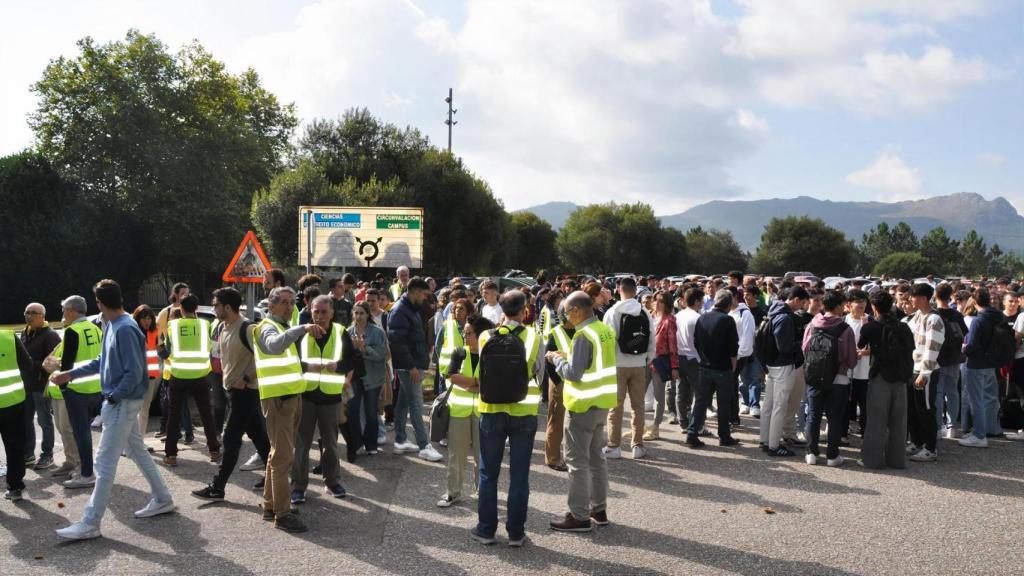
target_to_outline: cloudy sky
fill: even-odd
[[[966,191],[1007,198],[1024,212],[1024,3],[1020,0],[588,0],[573,1],[339,0],[153,1],[25,0],[5,4],[5,31],[0,37],[0,155],[18,151],[33,143],[25,119],[36,103],[29,88],[52,57],[75,54],[75,40],[88,35],[102,41],[121,39],[130,27],[155,34],[174,50],[196,38],[235,72],[251,66],[283,101],[295,103],[301,119],[339,116],[347,107],[364,106],[386,121],[417,126],[438,145],[446,144],[444,95],[453,87],[458,111],[453,148],[511,210],[549,201],[646,201],[660,214],[671,214],[711,199],[747,199],[806,195],[825,198],[890,201]]]

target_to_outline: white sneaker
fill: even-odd
[[[748,415],[751,413],[751,409],[745,405],[741,408],[740,413],[742,415]]]
[[[1006,438],[1012,440],[1020,441],[1024,441],[1024,430],[1021,430],[1017,432],[1012,432],[1006,433]]]
[[[987,448],[988,444],[987,438],[979,438],[973,434],[969,434],[957,441],[959,445],[968,447]]]
[[[428,444],[428,446],[418,452],[418,457],[425,460],[432,462],[436,462],[441,461],[443,457],[433,446]]]
[[[601,449],[607,460],[608,459],[621,459],[621,450],[619,447],[611,448],[606,446]]]
[[[74,489],[91,487],[95,485],[95,475],[84,477],[78,474],[73,473],[70,479],[63,481],[62,484],[65,488]]]
[[[805,455],[805,460],[806,464],[811,465],[813,465],[812,466],[817,464],[817,456],[809,453]]]
[[[102,428],[103,421],[102,416],[96,416],[91,422],[91,428],[98,429]]]
[[[843,456],[840,455],[833,459],[827,459],[826,463],[828,467],[838,467],[842,466],[845,460]]]
[[[239,469],[243,471],[252,471],[266,468],[266,464],[261,460],[258,453],[254,453],[245,463],[241,465]]]
[[[937,460],[937,453],[930,451],[926,448],[921,448],[920,451],[910,456],[910,460],[918,462],[933,462]]]
[[[955,427],[951,427],[946,430],[946,439],[958,439],[962,437],[962,435],[959,429]]]
[[[408,452],[414,452],[419,451],[419,447],[417,444],[407,441],[403,443],[394,443],[393,453],[400,454]]]
[[[440,440],[439,443],[441,446],[446,447],[448,446],[448,442],[447,438],[444,438]]]
[[[446,508],[450,507],[456,503],[459,499],[454,499],[445,494],[437,503],[436,505],[441,508]]]
[[[632,455],[633,459],[642,459],[646,457],[647,453],[646,449],[642,446],[635,446],[632,450]]]
[[[752,407],[749,412],[752,417],[760,417],[761,413],[761,409],[758,407]]]
[[[56,530],[56,533],[59,537],[70,540],[84,540],[97,538],[101,536],[99,528],[91,526],[82,522],[77,522],[65,528]]]
[[[922,449],[912,443],[908,442],[905,450],[907,455],[915,455]]]
[[[151,498],[145,507],[134,512],[135,518],[148,518],[172,512],[177,508],[172,499],[162,503],[155,498]]]

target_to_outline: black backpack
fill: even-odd
[[[876,360],[879,364],[879,372],[883,379],[891,383],[904,382],[909,382],[913,374],[913,357],[914,345],[913,334],[906,324],[897,320],[883,321],[881,341],[881,350],[876,355]]]
[[[829,385],[833,384],[839,372],[839,339],[844,330],[849,327],[844,323],[828,328],[813,327],[810,339],[804,356],[805,362],[803,367],[806,385],[817,389],[821,389]]]
[[[988,350],[984,352],[985,358],[997,368],[1007,366],[1013,362],[1016,349],[1016,343],[1012,327],[1004,319],[996,322],[992,328],[992,335]]]
[[[620,351],[625,354],[636,355],[644,355],[648,349],[651,335],[650,326],[650,320],[645,311],[641,310],[640,314],[634,315],[622,313],[619,319],[619,327],[617,335],[617,340]]]
[[[766,366],[773,365],[778,356],[779,352],[772,325],[772,319],[766,316],[757,329],[755,336],[755,355],[762,364]]]
[[[524,344],[518,335],[525,330],[521,325],[511,330],[504,325],[494,330],[480,351],[479,366],[480,395],[483,402],[490,404],[508,404],[520,402],[527,397],[529,383],[529,374],[527,364],[527,352]]]
[[[940,367],[945,367],[964,362],[964,356],[962,350],[965,337],[961,324],[958,320],[956,311],[945,309],[935,312],[943,320],[944,326],[944,340],[939,352],[937,361]]]

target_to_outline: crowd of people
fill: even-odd
[[[742,414],[759,420],[759,448],[774,458],[802,456],[808,465],[843,466],[841,448],[860,436],[860,464],[869,468],[905,468],[908,462],[935,462],[942,437],[971,448],[985,448],[992,436],[1024,440],[1021,403],[1024,398],[1024,315],[1020,314],[1019,285],[1008,280],[888,282],[856,280],[826,290],[820,281],[785,281],[736,273],[694,281],[638,277],[559,277],[502,291],[490,278],[471,288],[455,277],[443,287],[400,266],[395,278],[359,282],[350,274],[328,280],[308,273],[290,287],[281,269],[266,272],[259,321],[246,320],[239,291],[227,286],[212,292],[213,318],[200,314],[200,298],[179,282],[159,313],[144,304],[128,314],[118,283],[103,279],[92,289],[100,315],[89,318],[85,298],[73,295],[61,302],[63,336],[49,326],[42,303],[26,305],[24,331],[0,330],[0,433],[6,452],[6,500],[21,500],[27,467],[57,479],[67,490],[92,489],[81,520],[56,532],[65,539],[98,538],[121,456],[131,457],[149,484],[151,499],[135,515],[142,518],[169,513],[177,508],[157,466],[178,467],[179,442],[195,443],[189,398],[195,405],[215,475],[191,493],[200,500],[223,501],[247,435],[256,450],[240,469],[266,471],[254,488],[262,491],[262,518],[289,533],[309,529],[296,511],[305,502],[312,474],[332,497],[345,498],[342,463],[378,456],[391,441],[390,454],[412,453],[432,463],[447,459],[445,488],[436,505],[445,509],[476,494],[478,518],[470,536],[493,545],[498,525],[498,477],[507,451],[509,479],[505,526],[510,547],[524,545],[531,457],[544,405],[544,463],[568,476],[567,513],[549,524],[554,531],[585,532],[609,524],[607,459],[648,458],[648,443],[661,441],[662,424],[679,427],[687,447],[700,450],[711,437],[721,446],[745,449],[733,434]],[[149,413],[159,404],[160,426],[150,441]],[[56,435],[63,445],[63,463],[55,463]],[[822,419],[827,422],[824,459],[820,448]],[[623,431],[627,396],[630,409],[627,438]],[[92,426],[103,429],[94,452]],[[424,400],[434,401],[428,420]]]

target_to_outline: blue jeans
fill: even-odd
[[[85,394],[80,394],[66,387],[63,391],[63,395],[77,449],[79,453],[81,464],[81,476],[86,477],[93,476],[93,453],[91,425],[92,415],[102,400],[101,393]]]
[[[52,457],[54,444],[54,424],[50,397],[44,395],[43,391],[36,391],[26,395],[26,433],[25,456],[34,456],[36,439],[35,428],[35,421],[37,416],[42,433],[42,443],[39,457]]]
[[[378,412],[378,405],[381,392],[381,388],[365,389],[363,378],[354,378],[351,384],[353,395],[347,406],[347,413],[350,421],[359,422],[361,417],[361,408],[366,420],[362,424],[362,445],[369,451],[378,449],[378,431],[379,420],[376,416]]]
[[[940,367],[937,373],[937,392],[935,405],[938,428],[941,430],[955,426],[959,420],[960,406],[960,393],[958,387],[960,375],[960,364],[955,364],[950,366]],[[944,409],[948,414],[948,418],[944,418]]]
[[[395,442],[400,444],[406,441],[405,419],[408,412],[414,432],[417,443],[420,449],[426,448],[429,443],[429,439],[423,419],[423,398],[421,382],[413,382],[409,370],[395,369],[400,382],[398,397],[395,403],[394,417],[395,433]]]
[[[965,368],[964,393],[971,412],[973,425],[971,431],[975,436],[981,439],[986,438],[986,434],[995,434],[1002,430],[988,430],[992,417],[988,411],[992,411],[991,400],[997,397],[997,383],[995,369],[979,369]]]
[[[98,528],[109,502],[117,469],[122,453],[126,453],[136,464],[149,484],[153,498],[162,503],[169,502],[172,498],[166,485],[161,478],[153,459],[147,451],[139,428],[138,413],[143,403],[141,399],[124,399],[113,405],[104,401],[101,410],[103,429],[96,457],[96,484],[84,511],[83,523]]]
[[[764,379],[764,371],[760,362],[755,356],[751,355],[739,375],[741,383],[739,387],[740,397],[749,408],[760,408],[760,396],[762,391]]]
[[[529,473],[531,456],[538,423],[537,416],[514,416],[504,413],[486,413],[480,415],[479,425],[480,433],[480,465],[478,503],[478,520],[477,531],[484,536],[493,537],[498,525],[497,503],[498,479],[504,454],[506,437],[510,446],[510,478],[506,508],[507,512],[506,532],[511,540],[524,536],[529,496]]]

